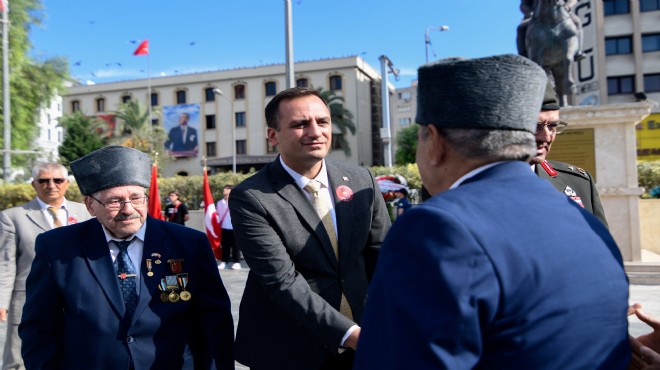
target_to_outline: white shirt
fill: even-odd
[[[57,216],[60,221],[62,225],[68,225],[68,215],[67,202],[65,198],[61,205],[57,210]],[[38,196],[36,198],[41,208],[42,213],[44,214],[51,228],[54,228],[54,221],[52,216],[48,209],[51,206],[42,201]]]
[[[223,197],[222,199],[218,201],[216,207],[216,211],[218,215],[218,221],[221,222],[221,229],[229,230],[233,230],[231,220],[231,216],[228,208],[228,204]]]
[[[128,254],[136,272],[136,280],[135,278],[137,294],[139,295],[140,287],[141,269],[141,265],[146,228],[146,221],[137,232],[127,239],[134,239],[127,249]],[[113,263],[116,259],[119,252],[119,249],[115,243],[111,243],[112,240],[121,241],[125,240],[113,237],[106,229],[104,225],[102,228],[106,238]]]

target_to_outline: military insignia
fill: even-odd
[[[564,188],[564,192],[567,196],[571,197],[573,197],[577,196],[576,192],[569,186],[566,186],[565,190]]]
[[[170,259],[166,261],[170,264],[170,268],[172,272],[173,273],[177,274],[182,272],[182,267],[184,260],[182,259]]]
[[[151,277],[155,274],[152,271],[152,260],[150,259],[146,259],[145,262],[146,267],[148,271],[147,274],[147,276]]]
[[[583,175],[585,175],[586,177],[587,174],[585,170],[581,168],[577,167],[577,171]]]
[[[584,205],[580,197],[578,196],[570,196],[570,198],[583,208],[584,208]]]
[[[155,257],[157,259],[153,262],[156,264],[161,264],[161,259],[160,261],[161,255],[158,253],[153,253],[152,252],[151,257]]]
[[[541,167],[545,170],[548,175],[552,177],[556,177],[558,174],[556,170],[545,160],[541,162]]]
[[[345,185],[341,185],[336,188],[336,194],[339,200],[342,201],[349,201],[352,199],[353,193],[352,189]]]

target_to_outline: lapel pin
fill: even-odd
[[[336,194],[339,200],[342,201],[349,201],[352,199],[353,193],[352,189],[345,185],[341,185],[336,188]]]
[[[342,176],[343,181],[347,181],[348,182],[349,181],[348,177],[344,176]]]
[[[158,253],[153,253],[152,252],[151,257],[155,257],[157,259],[153,262],[155,262],[155,264],[161,264],[161,259],[160,261],[161,255]]]

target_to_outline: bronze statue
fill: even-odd
[[[554,85],[562,106],[573,103],[575,92],[575,83],[571,71],[571,67],[574,61],[583,60],[585,56],[581,49],[582,39],[582,24],[579,18],[570,11],[580,0],[521,0],[520,9],[524,14],[524,18],[518,28],[517,46],[519,54],[528,57],[543,67],[546,71],[550,79],[554,81]]]

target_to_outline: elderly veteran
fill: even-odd
[[[27,369],[136,369],[233,369],[233,323],[228,295],[218,274],[212,251],[204,234],[183,226],[147,217],[148,199],[144,192],[150,183],[151,161],[147,155],[137,150],[119,146],[109,146],[93,152],[71,163],[72,171],[85,198],[84,203],[95,219],[43,233],[36,239],[36,256],[27,281],[27,297],[19,333],[23,341],[22,353]]]
[[[545,72],[528,59],[515,55],[504,55],[471,60],[445,59],[419,68],[417,121],[419,125],[417,160],[421,177],[432,198],[404,213],[394,224],[382,246],[376,272],[369,290],[355,364],[355,369],[624,369],[630,360],[630,348],[627,338],[628,283],[618,248],[608,231],[595,217],[530,171],[528,161],[535,153],[534,135],[546,81]]]
[[[535,136],[537,148],[536,156],[531,159],[532,169],[538,176],[547,180],[558,190],[593,214],[607,226],[604,210],[592,176],[582,168],[567,163],[550,160],[546,160],[555,139],[569,124],[560,121],[560,107],[556,93],[550,81],[546,87],[543,103],[538,118]]]

